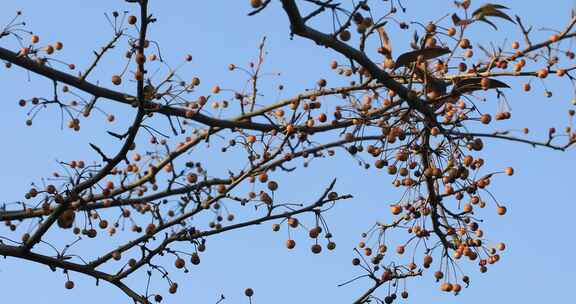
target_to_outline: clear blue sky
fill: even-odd
[[[310,170],[300,170],[297,179],[284,179],[280,195],[285,201],[310,202],[336,175],[338,192],[355,194],[354,200],[340,204],[327,215],[338,245],[334,253],[315,256],[309,250],[310,243],[304,233],[297,234],[298,250],[288,251],[284,248],[285,232],[273,233],[268,224],[211,238],[201,264],[186,275],[171,271],[180,286],[179,294],[166,297],[166,303],[215,303],[221,293],[227,297],[226,303],[248,303],[242,292],[247,286],[255,289],[255,303],[347,303],[363,292],[370,282],[359,282],[340,288],[335,286],[361,273],[350,264],[353,248],[362,232],[377,220],[390,220],[388,205],[398,199],[398,194],[391,190],[389,176],[361,169],[349,158],[342,156],[336,160],[313,163]],[[441,293],[430,274],[408,282],[412,303],[513,303],[567,302],[571,298],[576,267],[573,262],[573,253],[576,249],[570,233],[573,229],[572,216],[576,210],[573,195],[575,161],[573,151],[562,153],[517,144],[493,142],[481,153],[488,160],[488,167],[495,169],[511,166],[518,172],[511,178],[497,177],[493,191],[509,208],[509,216],[497,218],[493,209],[484,212],[486,232],[498,241],[505,241],[509,247],[500,263],[481,276],[473,266],[469,271],[473,284],[458,297]],[[268,37],[267,71],[283,73],[280,77],[271,77],[264,84],[266,93],[282,82],[286,87],[283,97],[311,87],[319,77],[325,77],[333,84],[344,83],[336,79],[327,64],[338,56],[301,39],[290,40],[287,21],[277,1],[261,15],[247,18],[249,0],[189,1],[170,1],[150,0],[152,13],[159,18],[152,26],[151,36],[162,44],[164,58],[176,64],[187,52],[194,55],[194,62],[181,73],[187,77],[200,75],[207,90],[213,84],[241,89],[243,79],[232,75],[225,69],[228,63],[244,64],[255,57],[257,44],[264,35]],[[0,203],[19,200],[31,181],[38,181],[57,168],[56,160],[76,159],[91,154],[87,142],[95,142],[112,151],[113,147],[102,128],[121,130],[124,108],[106,105],[107,110],[119,109],[119,122],[112,126],[103,124],[103,116],[86,122],[80,135],[60,127],[59,111],[52,109],[41,113],[31,129],[24,126],[25,111],[17,105],[18,99],[50,95],[50,82],[36,75],[28,76],[19,69],[1,69],[0,76],[2,90],[0,118],[2,172],[0,176]],[[107,42],[112,33],[102,13],[135,9],[119,0],[75,1],[3,0],[0,22],[7,22],[17,10],[22,10],[30,29],[39,34],[44,41],[63,40],[65,47],[59,57],[84,68],[91,59],[93,50]],[[92,279],[79,275],[73,275],[77,287],[70,291],[63,288],[65,279],[61,272],[52,273],[47,267],[11,259],[0,260],[0,303],[32,303],[57,301],[61,304],[84,302],[125,303],[131,302],[123,293],[111,286],[96,287]],[[565,127],[573,89],[567,80],[545,82],[554,93],[554,98],[545,98],[540,84],[535,81],[533,95],[520,94],[518,82],[508,96],[514,118],[510,123],[495,125],[499,128],[531,128],[534,137],[545,138],[549,126]],[[571,0],[535,1],[498,1],[509,6],[537,30],[544,27],[559,29],[566,24],[575,2]],[[403,1],[413,19],[434,20],[447,13],[442,8],[453,4],[447,0],[425,1]],[[514,26],[498,23],[507,30],[496,33],[482,24],[476,30],[480,41],[494,40],[501,44],[506,36],[520,38]],[[85,250],[104,251],[120,240],[103,240]],[[100,69],[94,76],[107,85],[112,71]],[[127,282],[141,292],[145,283],[142,275]],[[400,48],[405,48],[410,37],[393,34]],[[166,294],[167,285],[157,279],[152,285]],[[223,156],[212,154],[198,157],[221,162]],[[488,100],[485,106],[496,110],[496,101]],[[541,38],[549,37],[550,31],[535,34]],[[114,63],[114,58],[103,62]]]

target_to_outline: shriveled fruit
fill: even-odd
[[[261,7],[263,3],[262,4],[262,0],[251,0],[250,3],[253,8],[257,8]]]
[[[122,82],[122,78],[118,75],[113,75],[112,78],[112,83],[115,85],[120,85]]]
[[[441,280],[444,276],[443,272],[439,271],[437,271],[434,273],[434,277],[437,279],[435,280]]]
[[[448,283],[442,283],[441,286],[441,290],[445,292],[448,292],[452,291],[453,287],[452,284]]]
[[[175,282],[174,282],[170,285],[169,289],[169,293],[174,294],[177,292],[178,284]]]
[[[489,114],[484,114],[480,117],[480,121],[484,124],[488,124],[490,123],[492,118],[491,117]]]
[[[336,243],[332,242],[329,242],[326,247],[327,247],[328,250],[334,250],[336,247]]]
[[[289,226],[293,228],[297,228],[299,224],[299,222],[297,218],[289,218],[288,221],[287,220]]]
[[[191,263],[194,265],[196,265],[200,264],[200,258],[198,254],[198,253],[195,252],[191,254]]]
[[[73,289],[74,287],[75,286],[73,281],[69,280],[65,282],[65,288],[68,289]]]
[[[315,244],[311,246],[311,250],[314,254],[318,254],[320,253],[322,249],[321,245],[317,244]]]
[[[75,213],[73,210],[69,209],[62,213],[58,219],[57,223],[60,228],[67,229],[71,228],[73,225],[75,217]]]
[[[129,15],[131,16],[128,16],[127,20],[130,25],[132,25],[136,24],[137,20],[137,17],[133,15]]]
[[[296,242],[294,240],[290,239],[286,241],[286,246],[288,249],[292,249],[296,246]]]
[[[402,211],[402,207],[398,205],[394,205],[390,207],[391,213],[395,215],[397,215],[401,213]]]
[[[175,263],[175,267],[179,269],[183,268],[185,265],[185,261],[183,259],[179,258],[177,259],[176,259]]]
[[[351,33],[347,30],[342,30],[344,31],[340,32],[339,36],[340,40],[345,41],[349,41],[351,37]]]

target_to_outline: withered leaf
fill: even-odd
[[[451,17],[454,25],[459,25],[461,21],[461,19],[455,12]]]
[[[482,77],[474,77],[472,78],[468,78],[455,80],[454,86],[452,90],[453,93],[463,94],[481,90],[485,90],[481,85]],[[489,84],[486,89],[511,88],[507,84],[501,81],[494,79],[489,79]]]
[[[472,16],[475,20],[480,21],[487,23],[493,27],[497,30],[497,28],[495,24],[485,17],[495,17],[504,19],[509,21],[515,23],[512,18],[502,11],[502,9],[508,9],[507,7],[502,5],[496,4],[490,4],[490,3],[482,6],[473,12]]]
[[[382,26],[377,29],[382,43],[382,47],[384,51],[384,55],[388,58],[392,58],[392,49],[390,40],[383,26]]]
[[[408,52],[403,54],[398,57],[395,63],[394,69],[404,66],[406,66],[413,62],[417,61],[418,57],[421,56],[426,60],[431,59],[445,55],[451,53],[450,49],[441,47],[435,47],[433,48],[427,48],[419,50],[413,51]]]
[[[476,20],[468,19],[461,19],[455,12],[451,17],[454,25],[457,26],[465,26],[470,24],[474,22]]]

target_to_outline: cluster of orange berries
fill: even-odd
[[[308,230],[308,234],[310,238],[316,240],[316,243],[312,245],[310,249],[313,254],[319,254],[322,250],[322,246],[317,243],[318,238],[323,230],[319,225]],[[298,219],[294,217],[289,217],[286,221],[289,228],[297,228],[301,225]],[[336,243],[331,240],[332,236],[331,232],[326,232],[325,236],[328,240],[326,247],[329,250],[334,250],[336,247]],[[296,241],[292,239],[288,239],[285,244],[288,249],[294,249],[296,245]],[[276,232],[280,230],[280,224],[272,224],[272,230]]]
[[[59,51],[63,49],[63,43],[59,41],[57,42],[56,42],[52,45],[48,44],[41,49],[48,55],[52,55],[55,51]],[[20,49],[19,55],[24,56],[28,56],[31,52],[35,51],[35,52],[39,51],[37,49],[33,49],[29,47],[24,47]],[[40,39],[41,38],[37,35],[32,35],[31,38],[31,44],[35,44],[39,43]]]

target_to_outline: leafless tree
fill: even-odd
[[[19,202],[3,206],[0,218],[7,226],[0,237],[0,255],[43,264],[67,274],[78,273],[115,285],[137,303],[161,302],[161,292],[125,285],[125,279],[132,275],[149,276],[158,272],[169,284],[169,293],[175,293],[179,285],[170,279],[168,268],[184,269],[197,265],[211,237],[237,229],[270,222],[273,230],[290,229],[295,233],[305,229],[312,240],[310,250],[315,253],[336,248],[326,212],[343,200],[352,199],[352,194],[337,194],[335,179],[308,202],[289,203],[276,200],[279,182],[273,179],[275,172],[289,172],[294,177],[312,158],[331,158],[338,150],[350,154],[366,167],[374,167],[390,174],[392,185],[405,193],[389,208],[394,218],[388,223],[376,223],[363,234],[352,261],[363,273],[350,281],[363,279],[371,283],[354,303],[392,303],[397,296],[408,297],[408,290],[400,290],[398,282],[421,275],[433,265],[441,290],[458,294],[471,279],[459,270],[457,263],[478,263],[481,273],[499,260],[505,243],[486,243],[480,220],[484,206],[503,216],[507,210],[488,189],[498,175],[513,175],[513,169],[490,170],[478,153],[487,141],[501,140],[564,151],[576,142],[576,134],[569,125],[562,133],[552,128],[541,142],[508,131],[486,132],[492,121],[512,118],[506,103],[507,79],[565,78],[574,85],[574,54],[564,42],[574,39],[576,17],[545,41],[532,41],[531,31],[519,17],[511,18],[506,7],[496,4],[474,4],[466,0],[446,9],[449,17],[433,22],[400,22],[396,15],[410,13],[401,1],[253,0],[246,3],[250,17],[267,11],[275,1],[283,10],[292,36],[310,40],[310,47],[321,46],[348,59],[344,62],[331,61],[330,66],[339,76],[351,79],[349,86],[331,87],[325,79],[318,79],[314,89],[280,101],[260,100],[259,85],[265,54],[265,39],[259,47],[258,59],[247,67],[229,65],[229,71],[247,74],[249,89],[223,90],[217,85],[208,92],[199,88],[200,78],[186,79],[164,61],[159,43],[147,34],[157,17],[148,8],[148,0],[127,0],[138,13],[112,13],[107,17],[115,32],[108,43],[95,52],[93,63],[83,69],[56,57],[63,43],[45,44],[21,22],[20,12],[0,31],[0,58],[8,68],[17,67],[52,80],[54,90],[47,96],[19,100],[20,105],[29,109],[26,125],[32,126],[36,113],[52,108],[61,109],[71,130],[80,131],[82,122],[104,112],[110,123],[118,118],[104,110],[103,100],[124,105],[134,113],[129,127],[121,133],[109,132],[111,140],[123,143],[116,152],[105,151],[93,142],[94,155],[61,163],[62,170],[53,174],[45,185],[34,184]],[[188,152],[204,149],[206,143],[220,147],[223,152],[243,156],[244,164],[230,163],[227,176],[213,176],[202,163],[190,161]],[[138,236],[109,252],[95,252],[91,257],[69,254],[69,248],[90,242],[102,242],[97,233],[120,234],[119,226],[127,221]],[[475,44],[468,35],[469,27],[519,27],[523,41],[491,48]],[[100,85],[89,77],[110,50],[125,47],[124,67],[105,67],[107,71],[120,70]],[[395,56],[388,33],[393,30],[405,32],[412,50]],[[61,229],[60,234],[74,233],[74,239],[63,248],[54,247],[46,232]],[[503,104],[499,112],[489,113],[479,101],[489,98]],[[395,231],[407,234],[401,244],[391,244],[385,236]],[[166,72],[162,79],[150,77],[150,66],[163,66]],[[334,22],[323,27],[312,27],[313,20],[329,16]],[[373,293],[382,286],[392,290],[382,300]],[[240,222],[227,206],[244,211]],[[209,223],[196,219],[202,213],[214,218]],[[313,215],[313,223],[299,220],[304,213]],[[296,241],[287,239],[286,247],[293,250]],[[70,277],[64,285],[70,290],[75,285]],[[111,261],[122,261],[121,267],[108,266]],[[521,89],[531,91],[527,80]],[[183,57],[183,63],[193,60],[190,55]],[[254,292],[247,288],[245,296],[252,297]],[[173,133],[167,135],[158,126]],[[570,122],[575,111],[569,110]]]

